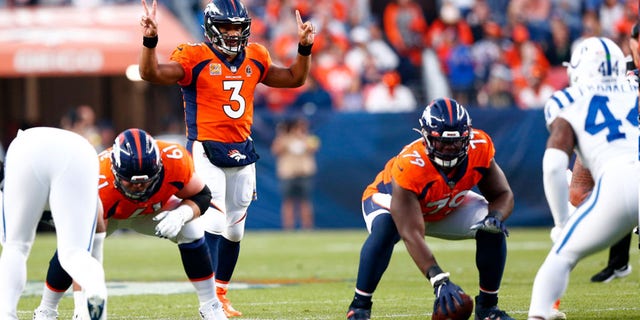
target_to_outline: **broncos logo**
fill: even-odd
[[[233,150],[229,150],[228,154],[227,154],[229,157],[234,159],[239,162],[247,158],[247,156],[241,153],[236,149],[231,149]]]

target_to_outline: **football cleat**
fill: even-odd
[[[347,316],[347,320],[370,320],[371,315],[371,311],[370,309],[358,308],[349,308],[349,309],[346,316]]]
[[[103,319],[103,315],[105,311],[105,307],[106,301],[104,298],[97,296],[92,296],[87,299],[87,308],[89,316],[89,319],[94,320],[99,320]]]
[[[516,320],[508,315],[505,311],[501,310],[496,306],[488,307],[483,307],[479,304],[477,302],[478,297],[476,296],[475,316],[475,320]]]
[[[566,314],[560,311],[559,310],[560,305],[560,301],[558,298],[552,307],[552,310],[550,315],[548,319],[551,320],[565,320],[566,318]]]
[[[222,303],[216,299],[212,299],[201,306],[199,310],[200,315],[202,320],[228,320],[228,319],[222,307]]]
[[[226,296],[228,289],[226,288],[220,287],[216,287],[216,293],[218,298],[222,304],[222,307],[226,316],[230,318],[230,317],[234,317],[241,316],[242,314],[243,313],[235,309],[232,305],[230,301]]]
[[[33,320],[54,320],[58,319],[58,312],[55,310],[50,309],[43,306],[38,306],[35,310],[33,314]]]
[[[608,266],[604,269],[595,275],[591,278],[591,282],[597,282],[608,283],[616,278],[620,278],[628,276],[631,273],[632,269],[631,265],[628,264],[618,269],[615,269]]]

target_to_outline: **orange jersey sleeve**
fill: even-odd
[[[469,148],[467,160],[458,166],[455,172],[447,180],[428,158],[426,147],[423,139],[418,139],[408,145],[395,157],[388,161],[383,170],[379,173],[374,181],[366,189],[363,195],[363,200],[376,193],[384,193],[391,194],[391,181],[394,181],[403,188],[412,192],[418,196],[425,221],[437,221],[442,219],[460,205],[466,194],[478,183],[489,166],[495,154],[494,146],[489,136],[481,130],[474,129]]]
[[[160,186],[158,190],[146,201],[137,201],[131,200],[124,196],[114,185],[114,175],[111,169],[110,149],[103,151],[100,155],[100,172],[99,195],[104,207],[104,218],[122,219],[126,219],[140,215],[153,214],[163,207],[171,197],[185,186],[190,180],[194,172],[194,165],[191,157],[185,148],[181,145],[162,141],[157,141],[160,151],[163,164],[163,173],[161,177]]]
[[[239,54],[232,62],[227,61],[223,55],[207,43],[196,43],[192,44],[183,44],[177,47],[169,58],[181,64],[185,72],[185,77],[177,82],[181,87],[184,101],[185,119],[188,139],[201,141],[210,140],[227,143],[234,143],[243,142],[250,136],[254,110],[254,94],[256,86],[263,80],[272,62],[270,55],[266,48],[260,44],[252,43],[248,44],[243,53]]]

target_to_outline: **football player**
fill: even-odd
[[[204,237],[203,227],[196,220],[209,206],[211,197],[209,189],[202,180],[194,171],[192,159],[184,147],[177,144],[154,140],[152,136],[140,129],[128,129],[118,135],[112,147],[99,154],[100,166],[99,195],[102,202],[103,214],[99,217],[104,220],[102,231],[109,235],[120,229],[130,229],[142,234],[166,238],[178,244],[181,257],[185,272],[196,290],[200,304],[199,311],[202,319],[227,319],[217,298],[215,292],[213,271]],[[61,268],[57,253],[51,260],[41,303],[34,313],[34,319],[55,319],[55,317],[45,317],[44,314],[57,314],[57,304],[72,282],[72,278]],[[87,315],[78,310],[78,306],[84,303],[77,297],[74,319],[85,319]],[[102,249],[103,235],[94,247]],[[93,253],[101,259],[102,252]],[[174,198],[179,198],[178,203],[172,203]]]
[[[504,174],[494,158],[495,150],[491,139],[486,132],[471,127],[471,119],[466,109],[454,100],[447,98],[433,100],[426,108],[419,120],[421,137],[403,148],[399,154],[388,161],[384,168],[365,190],[362,199],[362,211],[369,235],[362,247],[354,297],[347,313],[347,319],[370,319],[373,293],[389,263],[395,244],[402,239],[420,272],[433,285],[435,295],[434,310],[448,306],[450,311],[455,309],[454,300],[461,301],[460,293],[462,289],[450,280],[450,274],[439,265],[425,239],[424,235],[451,240],[476,239],[476,265],[478,269],[480,288],[475,300],[475,319],[492,319],[513,320],[506,312],[498,308],[498,294],[507,256],[506,240],[507,232],[505,221],[511,214],[514,204],[514,196]],[[481,194],[470,190],[477,186]]]
[[[9,146],[6,156],[6,173],[4,207],[2,214],[2,241],[3,249],[0,258],[0,319],[17,319],[17,307],[20,296],[25,286],[27,274],[27,259],[35,238],[38,224],[43,211],[49,208],[56,224],[57,250],[59,258],[58,263],[75,279],[81,284],[88,298],[83,307],[83,312],[91,315],[90,319],[94,320],[106,318],[107,291],[103,266],[90,254],[96,225],[96,215],[99,202],[97,189],[99,168],[97,155],[94,148],[86,139],[75,133],[62,129],[39,127],[21,131]]]
[[[253,108],[255,87],[260,83],[271,87],[288,88],[299,87],[304,83],[309,72],[314,31],[310,22],[302,22],[300,13],[296,10],[297,30],[299,39],[298,54],[292,65],[287,68],[273,64],[268,50],[261,44],[248,42],[251,30],[251,19],[245,6],[240,0],[213,0],[208,3],[204,11],[205,42],[180,44],[172,54],[168,63],[159,63],[155,51],[158,39],[158,25],[156,19],[157,0],[153,0],[151,8],[147,7],[146,0],[142,0],[145,14],[142,18],[143,46],[140,58],[140,74],[143,80],[159,84],[179,84],[183,94],[187,139],[187,149],[192,153],[196,170],[211,189],[213,201],[222,211],[210,210],[200,219],[203,223],[216,274],[216,284],[218,295],[228,316],[240,316],[241,312],[233,308],[227,297],[227,290],[239,256],[241,240],[244,234],[247,209],[256,196],[256,183],[255,162],[258,158],[250,135],[254,112]]]
[[[529,311],[529,319],[548,319],[555,301],[560,298],[566,289],[570,273],[580,260],[615,243],[630,233],[638,223],[638,164],[636,160],[638,152],[637,111],[637,85],[626,80],[626,63],[621,49],[612,41],[606,38],[591,37],[580,42],[572,54],[567,70],[571,86],[555,93],[547,103],[545,115],[550,133],[543,159],[543,183],[547,200],[557,226],[562,230],[535,277]],[[566,181],[566,171],[573,151],[577,154],[585,168],[592,174],[594,182],[593,190],[570,216],[568,210],[569,193]],[[606,229],[602,227],[602,221],[607,221]],[[556,109],[560,112],[546,112]]]

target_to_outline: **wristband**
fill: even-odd
[[[152,37],[143,37],[143,46],[148,48],[152,49],[156,47],[158,42],[158,35],[156,35]]]
[[[300,54],[302,56],[309,56],[311,55],[311,51],[313,44],[314,43],[307,45],[303,45],[299,43],[298,46],[298,54]]]
[[[429,268],[426,272],[425,274],[428,279],[431,280],[431,278],[443,273],[445,272],[436,264],[435,264]]]

